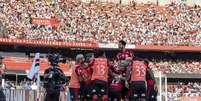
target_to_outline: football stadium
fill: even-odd
[[[0,0],[0,101],[201,101],[201,0]]]

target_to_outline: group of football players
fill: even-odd
[[[156,101],[157,93],[156,89],[156,85],[154,77],[152,70],[148,67],[149,62],[145,59],[138,58],[133,55],[133,53],[125,49],[126,43],[126,42],[122,40],[120,41],[119,42],[119,47],[120,51],[117,55],[115,61],[112,61],[106,58],[105,54],[103,50],[95,50],[94,55],[95,56],[87,56],[85,60],[85,58],[83,54],[78,54],[76,57],[76,63],[72,71],[71,79],[69,84],[70,96],[72,101],[122,101],[120,100],[127,101]]]

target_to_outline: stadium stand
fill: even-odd
[[[128,43],[138,45],[184,46],[201,46],[201,8],[199,5],[189,6],[182,4],[170,4],[162,6],[155,4],[145,4],[123,5],[110,3],[110,4],[101,3],[99,2],[83,3],[78,0],[67,0],[62,3],[56,2],[52,3],[45,0],[12,0],[7,3],[0,3],[0,21],[2,26],[0,26],[0,38],[14,39],[14,40],[18,39],[39,40],[50,41],[55,40],[61,42],[74,42],[72,41],[81,42],[106,43],[116,43],[121,39],[125,39]],[[155,71],[163,71],[163,73],[174,73],[172,74],[182,73],[193,74],[191,73],[201,74],[201,60],[184,60],[180,59],[176,60],[156,59],[152,59],[150,65],[151,68]],[[169,99],[184,96],[201,96],[201,84],[199,83],[190,83],[186,84],[180,83],[176,85],[168,85],[168,95]],[[6,57],[4,61],[8,70],[26,70],[30,69],[32,60],[30,59]],[[41,74],[48,65],[47,60],[43,60]],[[66,74],[69,71],[65,63],[62,67]]]
[[[24,71],[25,74],[28,73],[32,65],[33,59],[33,58],[17,57],[5,57],[3,61],[3,62],[6,66],[6,70],[9,71]],[[40,74],[42,75],[44,74],[44,70],[48,68],[49,66],[49,64],[46,58],[42,58],[40,59],[41,63],[40,70]],[[70,74],[69,72],[71,71],[69,70],[70,68],[68,64],[66,64],[60,63],[62,64],[59,64],[61,69],[63,70],[65,74],[69,76]]]
[[[200,74],[201,72],[201,61],[199,60],[184,60],[180,59],[174,60],[163,60],[165,59],[158,60],[154,59],[150,61],[153,61],[150,63],[150,67],[155,71],[161,71],[165,73],[174,73],[178,74],[180,73],[195,74]]]
[[[199,60],[184,60],[180,59],[174,60],[160,59],[162,60],[156,59],[152,59],[154,60],[150,60],[150,65],[149,63],[150,68],[152,68],[154,72],[161,71],[164,73],[179,74],[200,74],[201,72],[201,61]],[[32,62],[32,58],[18,57],[8,57],[8,56],[4,58],[4,63],[7,67],[7,70],[25,70],[25,71],[30,69]],[[75,61],[70,58],[67,61],[66,59],[67,63],[61,63],[60,65],[63,71],[65,71],[66,72],[64,73],[69,75],[69,71],[71,67],[68,66],[73,64],[70,63],[75,63]],[[48,67],[49,64],[45,58],[41,58],[41,74],[43,74],[43,70]]]
[[[165,45],[188,46],[197,46],[201,45],[200,41],[201,37],[200,31],[201,27],[201,9],[199,5],[196,5],[192,7],[184,4],[177,5],[171,4],[163,6],[159,6],[155,4],[142,4],[130,5],[108,4],[102,4],[98,2],[86,3],[82,3],[78,1],[72,1],[68,0],[63,3],[55,3],[51,4],[44,1],[39,1],[35,2],[31,1],[22,1],[14,1],[7,3],[0,3],[0,19],[5,27],[6,32],[1,36],[5,38],[16,39],[46,40],[69,41],[94,42],[107,43],[117,42],[120,38],[121,39],[127,40],[128,43],[132,43],[138,45]]]
[[[173,85],[168,85],[168,95],[169,99],[174,99],[175,101],[177,97],[178,98],[182,96],[190,97],[195,96],[201,96],[201,91],[200,93],[201,89],[200,91],[201,86],[200,83],[196,82],[189,82],[186,84],[185,84],[181,82],[180,83]]]

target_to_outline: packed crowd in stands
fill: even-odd
[[[63,3],[57,3],[51,4],[44,1],[46,0],[22,0],[10,0],[10,3],[0,3],[0,21],[3,25],[4,31],[0,33],[0,37],[15,39],[49,40],[66,41],[83,41],[98,42],[105,43],[118,42],[118,40],[123,39],[127,41],[128,43],[144,45],[176,45],[199,46],[201,45],[201,7],[197,5],[190,7],[184,4],[178,5],[171,4],[164,6],[160,6],[153,4],[138,4],[130,5],[108,4],[102,4],[97,2],[89,3],[82,3],[76,0],[67,0]],[[189,60],[160,60],[152,59],[149,65],[155,72],[160,70],[166,73],[201,73],[201,61]],[[201,83],[189,83],[186,85],[182,83],[178,83],[177,85],[172,85],[168,86],[168,95],[169,99],[174,98],[172,99],[182,96],[201,96]],[[59,24],[57,27],[36,25],[32,24],[31,18],[56,18]],[[17,88],[12,82],[6,82],[6,88],[11,89],[23,88],[24,89],[35,89],[30,82],[20,84]]]
[[[175,85],[168,85],[168,90],[167,88],[168,92],[168,99],[176,99],[177,98],[182,96],[186,96],[190,97],[195,96],[201,96],[201,84],[198,82],[190,82],[187,84],[181,82]],[[173,101],[175,100],[171,100]]]
[[[150,69],[151,67],[152,69],[155,73],[158,73],[160,71],[163,73],[173,73],[178,74],[182,73],[193,74],[200,74],[201,72],[201,61],[199,60],[184,60],[180,59],[174,60],[164,59],[158,60],[160,59],[147,59],[150,60],[149,65]],[[67,62],[67,64],[70,64],[70,67],[74,66],[71,64],[75,62],[76,61],[71,61],[73,60]],[[118,64],[117,63],[116,60],[114,63]]]
[[[135,4],[131,5],[109,4],[103,4],[98,2],[86,3],[82,3],[78,0],[65,0],[65,2],[61,3],[56,2],[52,3],[46,2],[46,0],[22,0],[10,0],[10,3],[0,3],[0,20],[3,24],[5,29],[1,35],[2,37],[14,39],[27,39],[46,40],[69,41],[80,41],[87,42],[85,41],[107,43],[116,42],[120,39],[127,40],[128,43],[144,45],[178,45],[197,46],[201,45],[200,41],[201,39],[201,7],[197,5],[190,7],[184,4],[177,5],[171,4],[164,6],[159,6],[155,4]],[[36,25],[32,24],[31,18],[36,18],[56,18],[59,23],[57,27],[51,26]]]
[[[151,60],[151,61],[149,66],[155,71],[162,71],[164,73],[186,73],[190,74],[195,73],[196,75],[196,73],[200,74],[201,72],[201,61],[197,60],[162,60],[164,59],[160,60],[156,60],[155,59]]]

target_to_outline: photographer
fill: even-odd
[[[46,92],[45,101],[59,101],[60,91],[64,90],[63,84],[67,81],[67,77],[65,76],[63,72],[59,67],[58,62],[59,64],[59,55],[55,53],[51,53],[53,54],[48,54],[48,61],[50,62],[50,66],[49,68],[45,70],[44,75],[44,87],[46,90]]]

